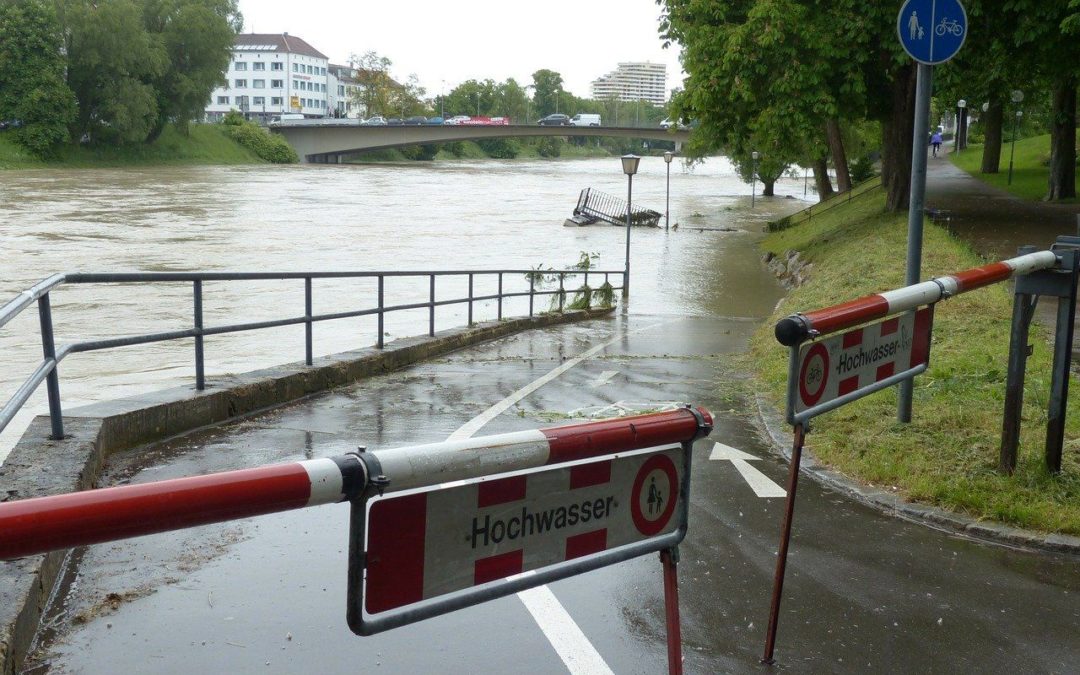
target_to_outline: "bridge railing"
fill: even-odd
[[[375,348],[384,348],[385,315],[396,312],[428,310],[428,336],[435,336],[437,307],[467,305],[467,325],[473,325],[475,304],[494,301],[499,321],[503,319],[504,300],[528,297],[528,317],[535,315],[537,297],[551,297],[552,310],[564,311],[567,293],[576,292],[575,280],[581,278],[581,285],[593,291],[584,294],[584,308],[589,308],[598,287],[614,276],[620,285],[611,285],[606,290],[620,290],[625,284],[625,270],[503,270],[331,272],[182,272],[78,273],[54,274],[19,294],[0,309],[0,329],[36,302],[38,310],[43,359],[0,410],[0,432],[6,427],[42,383],[46,381],[52,437],[59,440],[64,435],[57,365],[70,354],[193,338],[196,389],[205,389],[204,338],[210,336],[303,324],[305,333],[305,364],[313,365],[313,323],[369,316],[376,316]],[[138,284],[189,283],[192,288],[192,323],[190,328],[74,342],[58,346],[54,335],[51,292],[65,284]],[[305,307],[303,315],[253,322],[208,326],[204,324],[203,282],[239,282],[261,280],[303,281]],[[317,279],[369,279],[375,282],[373,304],[361,308],[318,314],[313,312],[313,281]],[[385,282],[391,278],[412,278],[414,285],[427,283],[426,299],[418,302],[388,302]],[[464,296],[442,297],[437,296],[437,279],[461,278],[467,282],[467,292]],[[497,284],[495,293],[476,293],[476,282],[482,278]],[[558,288],[545,288],[545,281],[557,280]]]

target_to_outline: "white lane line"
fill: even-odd
[[[752,460],[758,460],[759,458],[726,445],[716,442],[709,459],[722,461],[726,460],[731,462],[759,498],[767,498],[786,497],[786,490],[778,485],[748,462]]]
[[[624,340],[627,335],[645,331],[664,324],[656,323],[632,331],[601,344],[566,362],[529,384],[514,392],[462,426],[451,434],[447,440],[457,440],[470,438],[481,428],[504,411],[541,387],[587,359],[591,358],[611,345]]]
[[[599,377],[598,377],[588,385],[592,388],[596,388],[607,384],[614,376],[618,374],[618,371],[603,371]]]
[[[518,596],[523,602],[567,668],[571,673],[585,675],[615,675],[561,604],[546,585],[519,592]]]
[[[547,586],[541,586],[517,594],[572,675],[604,675],[613,673],[580,628]],[[570,360],[498,402],[453,432],[446,440],[460,440],[469,438],[490,421],[522,399],[575,366],[599,353],[611,345],[624,340],[625,336],[662,326],[662,321],[626,333],[599,345]]]

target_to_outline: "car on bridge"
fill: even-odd
[[[555,114],[550,114],[538,121],[538,125],[543,126],[570,126],[570,119],[568,115],[557,113]]]
[[[424,116],[411,116],[403,120],[403,124],[408,125],[423,125],[427,123],[427,118]]]
[[[471,120],[471,117],[466,115],[459,115],[446,119],[444,123],[448,125],[458,125],[464,122],[467,122]]]
[[[370,126],[377,125],[385,125],[388,123],[386,118],[380,115],[376,115],[363,120],[360,123],[360,125],[366,125]]]

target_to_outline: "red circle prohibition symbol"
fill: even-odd
[[[675,465],[667,455],[660,454],[650,457],[639,469],[631,492],[631,515],[636,528],[642,535],[651,536],[657,534],[668,524],[674,511],[679,492],[678,480]],[[641,503],[641,497],[647,477],[656,470],[660,470],[666,476],[668,485],[667,496],[667,502],[659,516],[655,520],[651,520],[642,512]]]
[[[821,398],[825,391],[828,379],[830,366],[828,352],[824,344],[820,342],[811,347],[803,360],[799,376],[799,392],[802,402],[807,406],[814,406]],[[819,358],[822,366],[818,374],[819,381],[815,382],[816,388],[812,389],[808,388],[808,377],[813,371],[808,372],[811,364]]]

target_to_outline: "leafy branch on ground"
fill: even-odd
[[[600,257],[599,253],[582,251],[577,263],[564,270],[555,270],[542,264],[535,267],[524,276],[533,289],[540,290],[552,284],[559,284],[552,294],[549,311],[578,310],[586,310],[593,307],[608,308],[613,307],[616,302],[613,285],[606,279],[599,287],[590,287],[587,282],[587,273],[596,268]],[[579,276],[582,280],[580,287],[568,291],[565,287],[566,279]],[[567,302],[567,292],[573,294]]]

